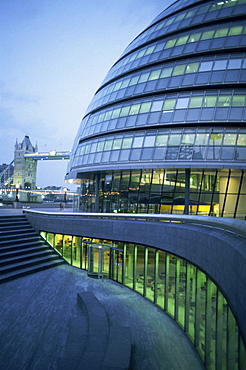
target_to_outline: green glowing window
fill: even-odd
[[[155,80],[159,78],[161,72],[161,68],[160,70],[156,70],[151,72],[149,79],[151,82],[151,80]]]
[[[183,20],[186,14],[187,13],[183,13],[179,15],[175,18],[175,22],[177,22]]]
[[[174,76],[183,74],[185,69],[186,65],[177,65],[173,70],[173,71],[172,75]]]
[[[96,151],[99,152],[99,151],[103,151],[103,149],[105,142],[103,141],[99,141],[101,142],[98,142]]]
[[[120,117],[119,116],[121,108],[119,108],[114,110],[113,109],[112,119]]]
[[[178,146],[180,143],[181,138],[181,134],[177,135],[171,134],[173,135],[170,135],[168,143],[168,146]]]
[[[176,99],[166,99],[164,103],[163,109],[164,111],[173,110],[176,102]]]
[[[152,53],[154,52],[152,51],[154,51],[156,46],[152,46],[148,48],[147,47],[145,54],[143,55],[148,55]]]
[[[145,49],[141,50],[137,53],[137,58],[141,58],[145,53]]]
[[[230,106],[231,98],[231,96],[229,95],[222,95],[218,97],[218,99],[217,106],[221,107],[225,107]]]
[[[210,30],[212,31],[206,31],[202,33],[201,40],[205,40],[213,38],[214,32],[214,30]]]
[[[220,145],[222,141],[222,136],[224,136],[220,133],[216,133],[214,132],[210,134],[209,137],[209,145],[213,144],[214,145]]]
[[[215,32],[214,38],[224,37],[227,36],[229,29],[227,28],[223,28],[218,30]]]
[[[99,115],[97,123],[98,122],[102,122],[105,115],[105,113],[103,113]]]
[[[124,138],[123,140],[122,147],[123,149],[130,148],[132,144],[133,138],[129,138],[131,137],[127,138]]]
[[[111,118],[112,114],[112,110],[107,112],[106,112],[105,116],[105,120],[109,120]]]
[[[120,117],[125,116],[127,116],[129,112],[130,108],[130,106],[125,106],[127,107],[123,107],[120,114]]]
[[[85,154],[89,153],[91,144],[87,144],[85,148]]]
[[[237,145],[246,145],[246,134],[239,134],[238,136]]]
[[[139,114],[138,113],[140,108],[140,104],[134,104],[136,105],[132,105],[130,109],[129,115]]]
[[[185,44],[187,41],[189,37],[189,35],[184,36],[180,37],[179,37],[175,46],[179,46]]]
[[[234,26],[230,28],[229,33],[228,35],[231,36],[237,35],[241,35],[243,32],[243,26]]]
[[[199,67],[199,63],[197,62],[193,63],[190,63],[187,65],[185,73],[193,73],[197,72]]]
[[[150,73],[148,72],[149,73],[144,73],[140,76],[139,83],[142,83],[147,81],[149,77]]]
[[[199,133],[201,134],[197,134],[195,142],[195,145],[207,145],[208,140],[209,136],[209,134],[207,133]]]
[[[111,150],[113,144],[113,140],[107,140],[105,143],[104,151],[105,149],[105,151],[110,150]]]
[[[142,103],[141,106],[139,113],[145,113],[150,111],[151,103],[152,102],[148,102],[146,103]]]
[[[144,142],[144,147],[153,147],[155,142],[155,136],[146,136]]]
[[[139,77],[140,76],[134,76],[136,77],[132,77],[130,81],[129,86],[131,86],[137,84]]]
[[[196,13],[194,12],[196,11],[192,10],[187,12],[185,17],[186,19],[189,18],[194,17],[192,16]]]
[[[123,139],[116,139],[113,141],[113,145],[112,149],[120,149],[121,148],[122,140]]]
[[[203,106],[206,107],[214,107],[216,106],[217,96],[206,96],[204,99]]]
[[[195,33],[197,34],[190,35],[188,42],[190,43],[195,42],[200,40],[201,34],[202,33]]]
[[[193,145],[195,137],[195,134],[190,134],[186,133],[188,134],[183,134],[182,140],[181,144],[184,145]]]
[[[165,45],[164,49],[172,48],[174,46],[177,39],[173,39],[168,41],[167,42]]]
[[[113,91],[119,90],[121,88],[122,82],[122,81],[119,82],[114,85]]]
[[[201,96],[195,96],[197,97],[192,97],[190,100],[189,104],[189,108],[200,108],[202,105],[203,97]]]
[[[123,82],[121,86],[122,89],[127,87],[128,86],[130,82],[130,78],[126,78],[128,79],[123,80]]]
[[[169,68],[164,68],[161,73],[160,78],[165,78],[171,76],[171,72],[172,74],[173,67],[167,67]]]
[[[158,136],[157,134],[156,141],[156,146],[166,146],[168,137],[168,135],[163,134],[159,134]]]
[[[224,137],[224,139],[223,144],[226,145],[235,145],[236,143],[236,139],[237,135],[232,133],[226,133]]]
[[[232,106],[244,106],[245,104],[245,96],[243,95],[234,95],[232,99]]]

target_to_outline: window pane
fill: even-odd
[[[141,75],[139,81],[139,83],[146,82],[148,80],[149,76],[150,73],[145,73]]]
[[[145,113],[150,111],[151,103],[152,102],[147,102],[149,103],[142,103],[141,106],[139,113]]]
[[[227,60],[217,60],[219,61],[215,61],[214,65],[213,70],[224,70],[226,68]]]
[[[146,136],[144,142],[144,146],[146,147],[150,147],[154,146],[155,140],[155,136]]]
[[[140,104],[134,104],[136,105],[132,105],[130,109],[129,115],[138,114],[140,108]]]
[[[231,59],[228,64],[228,69],[239,69],[241,67],[242,59]]]
[[[166,99],[164,103],[163,109],[164,111],[167,110],[173,110],[176,102],[176,99]]]
[[[217,96],[205,96],[203,104],[204,107],[215,107],[216,105]]]
[[[171,39],[173,40],[169,40],[166,44],[164,48],[165,49],[172,48],[174,46],[177,39]]]
[[[173,75],[172,73],[173,76],[178,75],[179,75],[183,74],[186,66],[184,65],[179,65],[175,67],[173,71]]]
[[[189,35],[187,35],[185,36],[179,37],[175,46],[177,46],[185,44],[187,42]]]
[[[170,67],[168,68],[164,68],[162,71],[162,72],[160,76],[160,78],[163,78],[171,76],[171,75],[173,68],[174,67]]]
[[[156,142],[156,146],[166,146],[168,137],[168,135],[157,135]]]
[[[124,138],[123,141],[122,148],[130,148],[132,143],[133,138]]]
[[[113,143],[113,148],[111,149],[120,149],[121,147],[122,139],[115,139]]]
[[[231,27],[229,31],[229,35],[228,33],[229,36],[238,35],[242,34],[243,30],[243,26],[233,26],[235,27]]]
[[[185,73],[194,73],[198,71],[199,64],[198,62],[196,63],[190,63],[187,65]]]
[[[226,106],[230,106],[231,96],[229,95],[221,95],[220,97],[219,95],[217,106],[223,107]]]
[[[176,109],[188,108],[187,107],[189,102],[189,98],[179,98],[177,101]]]
[[[159,78],[161,72],[161,68],[160,70],[156,70],[151,72],[149,79],[150,80],[154,80]]]
[[[236,139],[237,135],[232,133],[226,133],[224,137],[223,145],[235,145],[236,141]]]
[[[113,140],[107,140],[105,144],[105,146],[104,150],[111,150],[113,144]]]
[[[206,71],[211,71],[213,62],[211,61],[207,62],[201,62],[199,70],[199,72]]]
[[[224,28],[217,30],[215,33],[214,37],[216,38],[220,37],[224,37],[227,36],[228,30],[228,28]]]
[[[123,107],[120,114],[120,117],[128,115],[130,108],[130,106],[126,106],[128,107]]]
[[[133,148],[140,147],[142,147],[144,137],[143,136],[141,137],[135,137],[133,141]]]
[[[193,97],[190,99],[189,108],[194,108],[203,106],[202,105],[203,97],[201,96],[196,96],[198,97]]]
[[[232,99],[232,106],[244,106],[245,104],[245,96],[243,95],[234,95]]]
[[[214,34],[214,30],[210,30],[212,31],[207,31],[203,32],[202,37],[201,35],[201,40],[212,39]]]

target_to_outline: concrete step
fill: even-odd
[[[22,253],[22,255],[18,255],[8,254],[9,255],[4,257],[6,258],[1,258],[0,263],[0,270],[2,266],[8,266],[12,264],[26,262],[24,261],[32,260],[35,258],[48,258],[52,256],[54,256],[54,252],[50,249],[48,249],[42,248],[44,249],[34,251],[34,250],[29,251],[25,253]]]
[[[58,266],[65,263],[66,262],[61,259],[56,259],[58,260],[42,262],[35,266],[24,266],[16,271],[17,270],[11,271],[7,271],[4,273],[0,275],[0,283],[4,283],[4,282],[12,280],[16,278],[34,273],[40,271],[50,268]]]
[[[26,244],[16,245],[9,247],[1,247],[0,250],[0,259],[5,258],[9,256],[19,256],[26,253],[39,251],[40,250],[50,250],[49,246],[48,246],[42,241],[38,241],[35,243],[30,243],[29,246],[26,242]]]
[[[9,237],[14,236],[20,234],[25,234],[35,232],[31,226],[26,227],[16,228],[12,227],[11,229],[7,230],[0,230],[0,239],[2,239],[6,237],[7,236]]]
[[[3,227],[14,226],[12,225],[18,226],[22,226],[20,225],[26,226],[24,225],[29,225],[28,221],[27,220],[13,221],[9,220],[11,221],[1,221],[0,219],[0,230]]]
[[[36,257],[26,260],[25,260],[20,263],[16,262],[3,266],[0,267],[0,275],[2,275],[6,273],[7,272],[16,271],[20,269],[25,268],[33,267],[33,270],[35,270],[35,266],[43,263],[59,261],[63,261],[59,256],[54,253],[51,255],[46,256],[42,257]]]
[[[0,228],[0,232],[1,234],[3,233],[16,231],[29,230],[33,230],[33,228],[28,224],[17,225],[13,224],[14,225],[2,226],[1,224]]]
[[[20,240],[29,239],[33,237],[37,237],[39,235],[34,231],[30,231],[26,233],[21,233],[19,232],[15,234],[11,233],[2,236],[0,232],[0,245],[5,243],[6,242],[15,242],[18,240]]]
[[[1,241],[0,239],[0,252],[1,254],[1,250],[8,248],[16,248],[20,247],[20,249],[22,245],[29,245],[30,243],[34,243],[42,240],[40,237],[37,233],[34,233],[34,234],[27,236],[29,235],[20,236],[16,238],[12,238],[8,240],[5,240]]]

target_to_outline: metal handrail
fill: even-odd
[[[206,227],[210,227],[222,230],[233,233],[246,239],[246,221],[236,219],[219,217],[205,216],[187,215],[153,214],[139,214],[117,213],[93,213],[71,212],[56,212],[40,211],[28,209],[24,209],[23,213],[40,215],[50,217],[54,216],[58,217],[67,218],[88,218],[120,220],[150,221],[153,222],[169,222],[199,225]]]

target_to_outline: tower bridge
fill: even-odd
[[[53,150],[45,152],[39,152],[37,145],[33,146],[28,135],[25,135],[23,141],[19,143],[17,139],[14,148],[14,157],[13,161],[9,164],[3,164],[0,168],[0,188],[9,187],[14,187],[22,189],[26,189],[35,190],[36,186],[37,162],[40,160],[69,160],[70,156],[70,151],[59,151]]]

